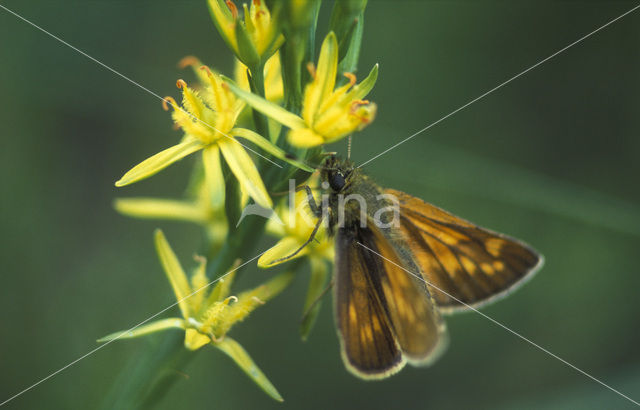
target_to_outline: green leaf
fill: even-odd
[[[118,187],[124,186],[138,181],[144,179],[153,175],[175,162],[194,152],[203,148],[203,144],[198,140],[194,138],[190,138],[185,141],[162,151],[145,160],[130,170],[119,180],[114,184]]]
[[[115,332],[97,340],[98,343],[106,342],[118,339],[125,339],[134,338],[164,330],[172,328],[185,329],[184,320],[179,318],[167,318],[150,323],[146,325],[140,326],[134,329],[125,331]]]
[[[307,165],[293,158],[283,150],[255,132],[248,129],[240,128],[235,128],[230,131],[230,135],[246,139],[253,143],[265,151],[278,158],[308,172],[314,172],[315,170]]]
[[[230,81],[226,81],[230,88],[237,96],[255,109],[275,120],[292,129],[306,128],[306,124],[302,118],[290,112],[276,104],[254,94],[243,90]]]
[[[308,336],[314,325],[320,312],[321,304],[321,299],[324,294],[329,271],[327,265],[326,261],[316,258],[310,258],[311,268],[311,276],[304,306],[304,311],[300,327],[300,334],[303,341],[307,340]]]
[[[183,317],[186,319],[190,317],[190,311],[188,303],[186,299],[192,292],[186,275],[180,263],[161,230],[157,229],[155,232],[155,243],[157,252],[164,270],[171,284]]]
[[[223,341],[213,344],[215,346],[231,358],[256,384],[272,398],[278,401],[283,401],[283,399],[276,389],[254,362],[242,346],[232,339],[226,336]]]

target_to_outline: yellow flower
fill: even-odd
[[[295,197],[293,209],[283,206],[279,207],[277,211],[284,225],[278,222],[275,218],[270,220],[267,225],[267,231],[272,234],[281,238],[276,244],[262,255],[258,261],[258,266],[264,268],[271,267],[283,262],[277,260],[291,255],[308,241],[317,222],[317,218],[311,211],[308,205],[308,198],[306,192],[297,192]],[[321,225],[314,240],[310,242],[298,253],[287,261],[304,256],[308,258],[311,266],[311,276],[303,311],[304,312],[300,327],[301,339],[306,340],[316,320],[320,310],[320,299],[326,290],[326,285],[329,275],[331,264],[334,258],[334,244],[332,239],[328,237],[325,227]],[[317,178],[311,178],[312,184],[317,182]]]
[[[234,296],[229,295],[236,268],[218,280],[216,286],[210,291],[206,290],[211,284],[206,275],[206,260],[199,258],[199,264],[189,280],[175,254],[161,231],[157,230],[155,234],[155,244],[162,265],[173,290],[182,317],[166,318],[128,330],[113,333],[98,340],[98,342],[108,342],[120,339],[134,338],[164,330],[176,328],[185,331],[184,346],[190,350],[196,350],[206,345],[210,345],[222,351],[234,360],[239,367],[243,370],[268,394],[276,400],[283,401],[275,388],[255,364],[240,344],[228,337],[227,333],[233,325],[243,320],[256,308],[275,296],[291,282],[294,273],[288,272],[279,275],[262,285],[250,291],[246,291]]]
[[[302,117],[289,112],[277,105],[245,91],[236,86],[230,85],[234,92],[253,107],[290,128],[288,135],[289,143],[299,147],[306,148],[333,142],[343,138],[355,131],[359,131],[375,119],[376,109],[375,104],[363,99],[373,87],[377,78],[377,64],[371,71],[367,77],[360,84],[356,85],[356,77],[350,73],[343,73],[350,82],[335,89],[338,63],[338,44],[333,31],[324,40],[320,53],[317,69],[309,66],[313,79],[305,88],[302,110]]]
[[[214,22],[224,40],[242,62],[251,67],[256,67],[273,55],[284,42],[284,38],[280,31],[277,19],[269,10],[263,0],[253,0],[250,7],[243,3],[244,21],[239,18],[238,10],[233,1],[213,0],[208,0],[209,8]]]
[[[222,244],[226,237],[228,229],[228,225],[224,212],[224,206],[214,207],[211,201],[209,190],[202,177],[200,177],[193,188],[188,188],[189,194],[186,199],[175,199],[144,197],[119,198],[115,200],[114,205],[117,211],[128,216],[147,219],[160,219],[191,222],[201,225],[205,228],[211,245],[211,249],[215,250]]]
[[[311,211],[308,205],[308,198],[306,192],[302,191],[295,194],[294,209],[284,206],[279,206],[277,210],[280,221],[275,218],[269,220],[267,227],[268,232],[275,236],[281,237],[277,244],[265,252],[258,260],[258,266],[264,268],[275,266],[281,263],[304,256],[321,259],[332,260],[334,254],[333,241],[329,239],[324,224],[320,227],[314,239],[292,258],[282,261],[276,261],[292,254],[308,241],[317,222],[317,218]]]
[[[235,137],[241,137],[251,142],[270,154],[310,172],[311,168],[288,157],[284,151],[253,131],[242,128],[234,128],[236,120],[244,105],[229,89],[220,76],[204,66],[205,75],[201,78],[207,82],[202,85],[200,92],[188,87],[184,80],[178,80],[177,84],[183,91],[183,109],[170,97],[165,97],[164,106],[168,110],[166,102],[170,103],[174,110],[172,115],[175,122],[185,133],[181,142],[147,159],[130,170],[115,185],[124,186],[151,176],[184,157],[197,151],[202,151],[202,155],[205,173],[205,180],[210,192],[213,207],[220,207],[224,202],[224,179],[221,167],[221,154],[242,188],[257,204],[269,209],[273,204],[258,171],[250,156],[245,150],[246,146],[239,143]]]

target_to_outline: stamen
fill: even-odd
[[[344,72],[343,75],[347,78],[349,79],[350,86],[353,86],[356,82],[356,76],[352,73],[348,72]]]
[[[223,337],[217,338],[213,332],[209,332],[208,335],[212,340],[215,343],[220,343],[223,339],[224,341],[224,335],[222,336]]]
[[[262,305],[263,305],[267,302],[263,301],[256,296],[253,296],[252,299],[253,300]]]
[[[164,110],[168,112],[169,108],[167,104],[168,103],[175,107],[177,104],[176,102],[172,97],[168,96],[163,98],[162,105]]]
[[[188,66],[194,66],[198,64],[199,64],[199,60],[194,56],[187,56],[185,57],[179,61],[178,66],[181,70],[182,69]]]
[[[307,65],[307,69],[309,72],[312,78],[315,79],[316,77],[316,70],[315,65],[311,62],[310,61]]]
[[[230,10],[232,14],[233,19],[236,20],[238,17],[238,10],[235,4],[230,0],[226,0],[226,4],[227,6]]]
[[[238,298],[235,296],[229,296],[222,302],[226,305],[228,305],[232,300],[234,303],[238,301]]]
[[[357,111],[359,107],[370,104],[370,100],[354,100],[351,104],[350,110],[350,114],[356,116],[360,121],[364,123],[368,123],[372,121],[371,120],[368,116],[362,115],[357,115]]]
[[[202,65],[200,68],[201,70],[206,71],[207,75],[210,77],[214,76],[213,75],[213,74],[209,67],[205,65]]]
[[[177,88],[182,89],[186,89],[187,87],[187,85],[185,81],[181,79],[178,79],[176,83]]]

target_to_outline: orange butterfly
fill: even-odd
[[[397,372],[407,363],[420,366],[432,363],[446,347],[446,328],[440,315],[479,306],[504,296],[529,278],[542,266],[543,257],[529,246],[510,237],[479,227],[419,199],[396,190],[380,188],[349,162],[332,155],[327,158],[321,172],[322,186],[330,190],[321,207],[316,205],[309,187],[305,187],[311,208],[319,219],[309,244],[323,219],[328,219],[329,233],[335,236],[335,316],[345,365],[355,375],[368,379],[383,378]]]

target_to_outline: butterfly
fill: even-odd
[[[422,200],[397,190],[381,188],[348,160],[330,154],[325,161],[320,174],[323,185],[329,192],[323,199],[321,205],[317,205],[308,186],[298,187],[306,190],[311,209],[318,218],[317,224],[306,244],[284,260],[293,256],[312,240],[321,223],[326,219],[329,234],[335,238],[334,295],[334,311],[343,360],[348,370],[363,379],[380,379],[396,373],[407,363],[417,366],[429,365],[439,357],[447,345],[446,327],[440,315],[476,308],[505,296],[530,278],[543,265],[543,257],[523,242],[475,225]]]

